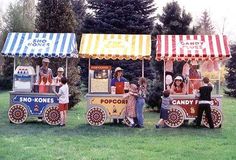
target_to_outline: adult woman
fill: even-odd
[[[143,127],[144,118],[143,113],[143,109],[145,102],[147,87],[147,83],[145,78],[144,77],[140,77],[142,78],[139,78],[138,85],[139,85],[138,90],[138,97],[136,103],[136,107],[137,121],[138,125],[136,126],[139,128],[143,128],[144,126]]]
[[[126,80],[123,76],[123,69],[121,67],[117,67],[115,70],[114,75],[114,77],[111,82],[111,86],[116,86],[116,82],[127,82],[127,78]]]
[[[124,92],[124,82],[128,82],[127,81],[123,76],[123,69],[121,67],[117,67],[115,70],[114,75],[114,77],[111,82],[111,86],[115,86],[116,88],[116,93],[119,94],[123,94]],[[122,123],[123,119],[113,119],[113,122],[116,123],[118,123],[116,122]]]
[[[184,84],[183,79],[181,76],[177,76],[174,80],[174,83],[172,85],[170,90],[171,94],[186,94],[186,85]]]

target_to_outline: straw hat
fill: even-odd
[[[51,61],[47,58],[43,58],[42,62],[50,63],[49,62]]]
[[[118,71],[122,71],[124,70],[120,67],[118,67],[115,69],[115,73]]]
[[[64,69],[61,67],[59,67],[57,71],[60,72],[64,72]]]

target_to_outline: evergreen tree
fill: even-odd
[[[174,2],[167,3],[167,4],[163,9],[163,13],[160,15],[158,15],[160,23],[156,23],[156,24],[152,32],[152,39],[156,40],[156,36],[159,34],[173,35],[184,34],[193,34],[195,31],[195,26],[192,30],[190,27],[190,24],[192,20],[191,14],[186,12],[184,9],[182,10],[179,5],[177,1],[172,1]],[[155,74],[155,80],[151,83],[148,96],[147,97],[147,104],[152,108],[156,107],[160,108],[160,100],[162,93],[163,89],[164,73],[164,67],[163,69],[164,64],[163,61],[158,61],[155,59],[156,55],[156,41],[154,41],[153,44],[152,50],[152,54],[153,60],[152,58],[151,64],[153,71]],[[185,62],[174,62],[174,72],[178,74],[182,72],[182,68]]]
[[[72,3],[71,1],[65,0],[39,0],[37,9],[38,13],[36,19],[36,29],[38,32],[53,33],[75,33],[77,29],[76,15],[75,14],[73,10]],[[80,76],[80,72],[78,66],[78,59],[76,58],[70,58],[68,61],[68,82],[70,89],[70,108],[79,102],[80,89],[79,91]],[[54,73],[55,73],[58,67],[63,66],[64,66],[65,69],[65,61],[64,59],[60,59],[52,58],[51,61],[50,66],[52,69]],[[37,64],[41,64],[41,60],[39,60]]]
[[[225,93],[229,95],[229,96],[236,97],[236,75],[235,77],[236,73],[236,62],[235,64],[236,58],[236,44],[230,46],[231,56],[233,56],[229,60],[226,65],[227,72],[228,72],[225,76],[227,90],[225,90]]]
[[[84,32],[91,33],[98,33],[121,34],[150,34],[153,28],[154,17],[152,16],[155,10],[154,0],[117,0],[113,1],[107,0],[88,0],[88,8],[92,10],[94,14],[87,15],[85,21]],[[125,69],[124,76],[132,82],[136,81],[135,77],[141,77],[141,67],[142,65],[140,60],[135,61],[129,60],[130,61],[124,60],[92,60],[92,64],[101,64],[112,65],[114,71],[114,68],[119,66]],[[81,64],[82,70],[83,83],[87,84],[88,79],[87,78],[88,73],[87,66],[87,60],[82,60],[80,64]],[[145,77],[152,79],[152,75],[150,71],[149,63],[148,60],[145,64]]]
[[[208,35],[214,34],[215,32],[215,28],[213,24],[212,23],[209,13],[205,10],[202,14],[201,18],[199,19],[197,27],[198,27],[197,30],[197,34]]]
[[[173,1],[173,2],[167,4],[163,9],[163,14],[159,16],[159,21],[161,22],[162,26],[162,32],[165,34],[172,34],[170,35],[177,34],[187,34],[191,33],[191,29],[190,31],[189,26],[192,20],[192,17],[190,13],[186,13],[186,11],[181,9],[177,1]]]
[[[0,49],[2,50],[5,40],[7,36],[7,33],[12,32],[32,32],[34,29],[35,9],[35,7],[34,0],[20,0],[22,1],[17,1],[13,4],[11,3],[8,8],[6,13],[3,17],[4,24],[2,27],[2,32],[0,42]],[[9,89],[13,88],[12,87],[13,71],[13,58],[5,57],[2,69],[3,76],[0,77],[0,88]]]

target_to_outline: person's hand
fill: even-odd
[[[170,85],[167,85],[167,90],[170,90]]]

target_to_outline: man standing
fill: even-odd
[[[207,117],[210,128],[213,129],[214,127],[214,126],[211,114],[211,106],[210,108],[211,102],[211,93],[213,89],[213,83],[212,85],[209,81],[209,78],[205,77],[203,79],[203,87],[202,85],[199,89],[199,106],[198,115],[197,119],[196,126],[200,126],[202,119],[202,115],[204,110],[205,111],[206,117]]]

